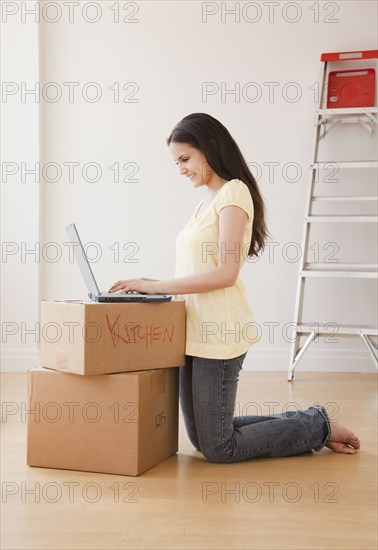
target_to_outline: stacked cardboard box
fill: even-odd
[[[178,368],[185,363],[185,302],[180,299],[162,303],[99,303],[75,301],[42,301],[41,320],[41,367],[29,369],[27,464],[37,466],[129,475],[138,475],[173,455],[178,451]]]

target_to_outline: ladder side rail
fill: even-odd
[[[371,358],[376,368],[378,369],[378,356],[377,347],[372,341],[371,337],[361,332],[360,335],[368,350]]]
[[[295,369],[299,362],[310,345],[317,335],[318,334],[314,331],[310,332],[301,348],[299,348],[297,355],[296,355],[294,360],[291,364],[289,368],[288,375],[288,381],[292,381],[294,374]]]
[[[316,170],[310,169],[310,183],[307,190],[306,203],[306,215],[304,221],[304,225],[302,237],[302,249],[301,259],[298,271],[297,289],[295,301],[294,320],[295,326],[293,332],[293,342],[291,343],[290,358],[289,380],[291,380],[294,373],[293,370],[296,354],[298,353],[300,336],[298,338],[296,327],[302,319],[303,307],[303,300],[305,288],[305,278],[301,277],[307,258],[307,247],[309,239],[310,226],[307,222],[307,218],[311,211],[312,205],[312,198],[315,181],[317,174]],[[321,127],[317,123],[319,119],[318,109],[324,100],[327,69],[327,62],[324,62],[320,70],[319,84],[321,84],[316,103],[315,128],[313,134],[311,166],[317,161],[319,149],[319,144],[321,132]]]

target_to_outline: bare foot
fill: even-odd
[[[353,454],[360,449],[360,442],[357,436],[348,428],[338,423],[331,421],[331,432],[330,436],[325,445],[333,451],[339,453],[349,454]]]

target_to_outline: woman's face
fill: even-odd
[[[218,177],[208,164],[204,155],[202,152],[188,144],[176,142],[171,142],[169,146],[170,151],[174,160],[179,167],[180,174],[188,177],[193,184],[194,187],[199,187],[203,185],[208,185],[213,179]]]

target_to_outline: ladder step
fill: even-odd
[[[340,269],[345,270],[354,270],[352,269],[361,270],[378,270],[378,264],[362,263],[351,263],[329,262],[305,262],[305,269],[317,269],[315,268],[334,270]]]
[[[378,216],[372,216],[366,215],[362,216],[358,215],[336,215],[338,216],[330,215],[321,215],[317,216],[309,216],[305,218],[306,222],[309,223],[340,222],[374,223],[378,222]]]
[[[378,161],[376,160],[368,161],[325,161],[313,163],[310,167],[310,169],[318,170],[320,168],[327,168],[331,167],[340,168],[378,168]]]
[[[372,115],[373,119],[372,121],[368,115],[365,115],[365,117],[357,117],[335,118],[331,118],[323,117],[319,119],[317,123],[315,123],[316,127],[322,124],[341,124],[360,123],[364,124],[368,123],[372,124],[374,121],[375,125],[377,123],[377,119]]]
[[[375,327],[364,325],[355,326],[349,325],[341,325],[333,322],[321,324],[317,323],[302,323],[302,322],[297,325],[297,332],[300,332],[304,334],[308,334],[315,331],[321,335],[357,335],[363,334],[371,336],[378,336],[378,329]]]
[[[322,268],[313,269],[315,268],[305,269],[300,272],[301,277],[334,278],[363,278],[378,279],[378,271],[371,270],[367,269],[359,270],[342,266],[340,266],[339,269],[320,269]]]
[[[377,107],[355,107],[351,108],[345,108],[323,109],[317,109],[319,110],[315,111],[321,115],[332,115],[355,114],[378,113],[378,111]]]
[[[310,199],[315,202],[332,202],[334,201],[341,202],[354,201],[352,202],[359,201],[370,201],[374,202],[378,200],[378,198],[376,195],[372,196],[368,196],[360,195],[358,196],[314,196]]]

